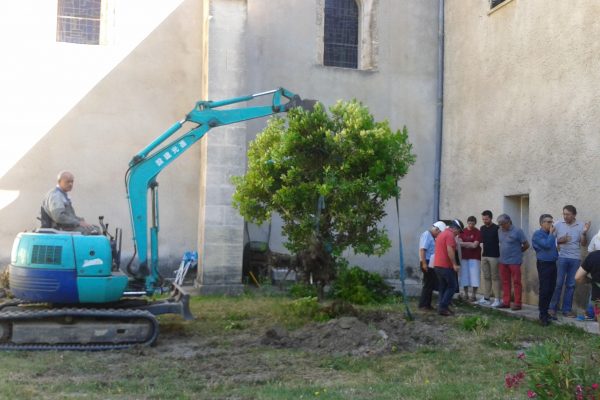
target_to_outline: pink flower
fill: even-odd
[[[519,371],[515,374],[507,373],[505,375],[505,387],[510,389],[518,387],[522,382],[525,377],[525,373],[523,371]]]
[[[597,390],[600,386],[598,383],[593,383],[591,386],[591,387],[593,390]]]
[[[505,376],[505,387],[508,388],[512,388],[514,384],[514,380],[512,374],[507,373]]]
[[[530,390],[528,390],[527,393],[528,398],[533,398],[537,397],[537,395],[534,391]]]
[[[525,354],[524,352],[520,352],[517,356],[518,359],[521,360],[525,358]]]

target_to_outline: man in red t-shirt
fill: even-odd
[[[434,260],[434,265],[439,284],[438,287],[439,294],[438,313],[444,316],[450,316],[452,313],[448,307],[457,288],[456,274],[461,269],[457,262],[456,251],[457,244],[455,239],[457,235],[461,233],[464,228],[463,224],[460,220],[456,219],[449,223],[448,228],[437,237],[435,245]]]

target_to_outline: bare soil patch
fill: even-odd
[[[406,351],[413,351],[423,346],[433,346],[447,343],[449,326],[430,314],[419,315],[417,319],[409,321],[401,313],[377,312],[363,312],[356,316],[343,316],[320,323],[314,322],[295,330],[289,330],[279,325],[268,326],[259,331],[241,331],[236,334],[228,334],[226,338],[215,336],[202,337],[181,335],[176,332],[162,333],[158,347],[148,350],[140,350],[146,352],[160,351],[165,357],[178,359],[213,358],[219,361],[214,366],[220,370],[229,359],[240,367],[248,353],[261,348],[282,349],[294,349],[325,356],[373,356]],[[247,362],[252,363],[257,361],[250,356]]]
[[[330,320],[324,323],[312,323],[298,330],[289,332],[278,325],[267,330],[261,340],[261,344],[275,347],[300,349],[325,355],[341,355],[364,356],[383,354],[400,351],[413,351],[417,348],[426,345],[433,345],[445,343],[446,339],[446,325],[439,324],[439,320],[434,322],[427,319],[408,321],[401,314],[393,313],[374,312],[358,316],[346,316]]]

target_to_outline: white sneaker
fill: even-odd
[[[493,303],[492,302],[491,307],[496,308],[500,307],[502,304],[502,303],[499,299],[495,299]]]
[[[484,298],[483,297],[477,301],[477,304],[480,305],[485,306],[490,305],[490,302]]]

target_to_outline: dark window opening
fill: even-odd
[[[99,45],[100,41],[101,5],[101,0],[58,0],[57,27],[57,41],[81,44]]]
[[[359,14],[357,4],[355,0],[325,0],[324,43],[324,65],[357,69],[358,65],[358,40]]]
[[[490,7],[491,9],[502,3],[506,1],[507,0],[490,0]]]

